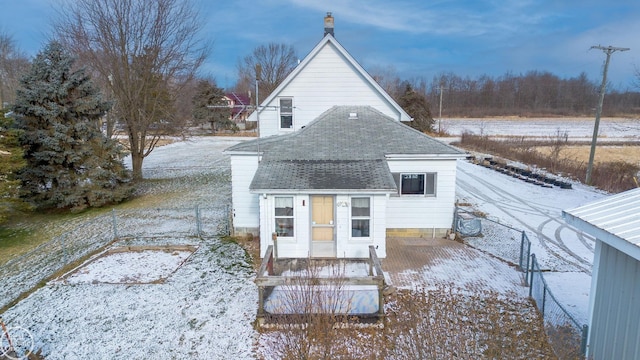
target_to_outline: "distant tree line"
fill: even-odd
[[[571,78],[562,78],[549,72],[533,71],[518,75],[509,73],[496,77],[483,75],[476,78],[464,77],[451,73],[442,74],[429,81],[424,78],[402,80],[393,69],[375,69],[372,73],[375,79],[396,99],[404,92],[407,82],[411,84],[414,90],[425,95],[431,107],[432,114],[437,118],[440,108],[440,91],[442,91],[442,117],[456,116],[475,117],[512,115],[523,116],[589,116],[594,114],[600,82],[589,80],[585,72]],[[603,110],[603,116],[612,116],[636,114],[640,109],[640,92],[627,89],[622,91],[608,85]]]

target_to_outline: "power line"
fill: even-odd
[[[599,46],[593,46],[589,49],[599,49],[606,53],[606,58],[604,66],[602,82],[600,87],[599,98],[596,110],[596,115],[593,134],[588,165],[585,182],[587,185],[591,185],[591,178],[596,146],[597,141],[598,131],[602,108],[606,87],[607,72],[610,61],[611,54],[617,51],[627,51],[631,48],[625,48],[609,46],[606,47],[598,45]]]

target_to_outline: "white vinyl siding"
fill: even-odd
[[[258,157],[254,155],[231,155],[232,182],[233,226],[241,232],[245,229],[250,229],[257,230],[259,227],[259,204],[258,195],[249,192],[249,187],[256,171],[258,166]]]
[[[438,196],[419,196],[413,195],[391,196],[387,204],[387,228],[402,229],[408,228],[419,229],[448,229],[452,225],[455,200],[455,194],[456,160],[387,160],[391,171],[397,179],[398,174],[436,174],[434,178],[435,183],[434,188]]]
[[[288,132],[288,129],[280,129],[280,98],[294,98],[294,114],[293,129],[298,130],[332,107],[342,105],[354,105],[371,106],[394,119],[399,119],[399,114],[387,100],[365,79],[331,43],[327,43],[314,58],[297,75],[272,101],[264,106],[260,112],[260,136],[264,137]]]

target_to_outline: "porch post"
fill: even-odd
[[[275,260],[276,259],[278,258],[278,252],[277,239],[278,237],[276,232],[274,232],[273,231],[272,236],[274,250],[273,254]]]

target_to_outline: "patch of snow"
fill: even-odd
[[[186,259],[193,253],[190,251],[156,250],[143,250],[141,251],[127,251],[107,254],[79,268],[62,281],[67,284],[94,283],[149,283],[167,278]]]
[[[497,259],[491,257],[479,251],[468,250],[463,252],[453,249],[447,249],[448,255],[440,257],[434,263],[419,269],[405,271],[399,276],[408,280],[402,284],[392,284],[398,287],[405,288],[421,287],[427,290],[432,290],[444,285],[448,285],[465,290],[474,291],[474,290],[495,292],[502,295],[512,295],[522,298],[528,296],[527,288],[523,286],[522,274],[513,267]]]

